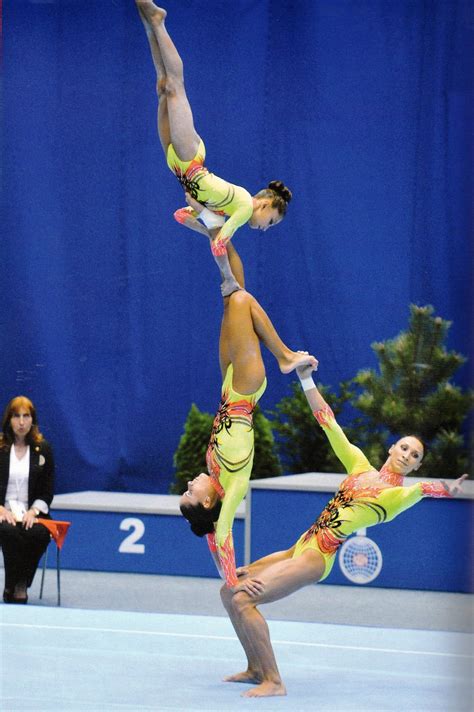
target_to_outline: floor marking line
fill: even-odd
[[[5,623],[1,622],[0,627],[32,628],[41,629],[78,631],[85,632],[156,636],[230,641],[238,640],[232,636],[223,636],[204,634],[178,633],[129,629],[100,628],[81,626],[66,626],[18,623]],[[291,641],[274,639],[271,643],[280,645],[299,646],[321,648],[328,648],[346,650],[353,650],[373,652],[383,652],[392,654],[419,655],[442,657],[448,657],[472,659],[474,656],[454,653],[431,651],[409,650],[384,648],[365,646],[357,646],[297,641]]]

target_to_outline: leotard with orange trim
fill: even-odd
[[[229,364],[222,387],[221,402],[213,423],[211,435],[206,455],[207,467],[214,486],[223,501],[218,521],[215,526],[215,532],[207,537],[209,548],[218,555],[227,586],[234,586],[237,582],[236,568],[232,532],[232,528],[237,508],[247,493],[253,464],[254,452],[253,412],[258,401],[264,392],[267,382],[265,378],[257,392],[243,395],[235,391],[232,386],[233,366]]]
[[[333,566],[337,550],[349,535],[360,529],[391,521],[402,512],[416,504],[424,497],[452,497],[442,483],[420,482],[408,487],[403,487],[404,477],[383,467],[379,472],[373,467],[359,448],[351,444],[337,422],[331,409],[327,407],[314,413],[329,440],[333,450],[344,466],[348,474],[341,484],[336,494],[329,502],[313,525],[297,541],[293,554],[293,558],[300,556],[306,549],[314,549],[321,554],[325,562],[325,569],[321,580],[327,577]]]
[[[225,254],[225,244],[239,227],[249,221],[253,211],[253,200],[251,195],[242,187],[229,183],[210,172],[204,166],[204,162],[206,153],[204,144],[201,139],[196,157],[189,161],[183,161],[178,157],[172,143],[167,148],[167,164],[185,190],[196,200],[212,211],[229,216],[219,232],[217,244],[213,246],[213,254]],[[190,210],[187,208],[176,211],[175,217],[179,222],[183,222],[185,211]]]

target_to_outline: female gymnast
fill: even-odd
[[[207,535],[208,544],[219,572],[230,588],[238,583],[232,535],[232,526],[237,508],[247,493],[252,467],[254,452],[253,412],[266,387],[265,370],[260,348],[260,340],[270,350],[277,360],[281,371],[286,374],[299,366],[310,365],[312,369],[317,367],[317,360],[307,353],[291,351],[281,340],[267,315],[255,298],[243,289],[244,285],[243,266],[235,249],[230,242],[228,248],[231,266],[242,288],[224,299],[224,313],[221,328],[219,351],[220,366],[223,380],[220,405],[214,420],[206,456],[208,474],[202,473],[188,483],[187,491],[180,497],[180,511],[190,521],[192,532],[199,536]],[[243,588],[251,592],[256,590],[250,580]]]
[[[306,397],[318,423],[322,426],[334,451],[343,464],[348,474],[335,495],[326,506],[315,522],[289,550],[274,553],[236,571],[243,581],[231,590],[223,586],[221,597],[247,657],[247,671],[227,677],[227,681],[257,683],[257,687],[245,692],[244,696],[262,696],[285,695],[286,691],[279,672],[270,639],[268,627],[256,605],[280,599],[307,585],[322,581],[330,573],[338,549],[348,536],[359,529],[390,521],[425,497],[450,497],[460,490],[466,474],[450,484],[444,483],[419,482],[407,487],[403,486],[404,476],[420,467],[424,452],[424,445],[416,435],[404,436],[390,447],[387,460],[379,472],[372,466],[360,449],[351,444],[336,421],[330,408],[315,385],[311,376],[312,366],[308,365],[297,369]]]
[[[185,91],[182,61],[165,27],[166,10],[158,7],[150,0],[136,0],[136,4],[145,28],[157,76],[158,112],[158,132],[168,165],[186,192],[207,208],[200,216],[208,227],[221,226],[211,245],[212,252],[224,277],[222,292],[225,297],[240,287],[231,272],[225,247],[237,228],[246,223],[252,228],[264,231],[282,220],[292,196],[291,191],[280,181],[271,181],[267,188],[260,191],[253,197],[242,187],[231,184],[211,173],[204,167],[205,153],[204,143],[195,130],[191,108]],[[175,218],[192,229],[202,232],[202,225],[198,222],[196,213],[187,206],[175,212]],[[224,222],[224,215],[229,218]]]

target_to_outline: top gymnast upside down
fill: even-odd
[[[236,230],[246,222],[253,229],[265,230],[283,219],[292,196],[290,190],[280,181],[272,181],[268,186],[252,197],[244,188],[231,184],[211,173],[204,167],[205,151],[204,143],[195,130],[191,108],[185,91],[182,61],[165,27],[166,10],[158,7],[150,0],[135,0],[141,18],[144,24],[157,76],[158,110],[158,133],[169,166],[187,193],[206,208],[208,219],[218,219],[207,223],[208,227],[221,226],[211,244],[213,254],[224,277],[222,292],[225,297],[240,288],[230,269],[226,251],[226,245]],[[191,207],[179,209],[175,214],[176,219],[197,231],[207,233]]]
[[[336,421],[330,408],[311,378],[312,365],[298,367],[297,372],[311,409],[328,438],[333,449],[348,473],[337,492],[313,524],[289,550],[273,553],[237,571],[240,583],[231,590],[225,587],[221,588],[221,597],[247,657],[247,671],[228,677],[227,681],[257,683],[257,686],[244,693],[244,697],[286,695],[286,690],[279,672],[270,639],[268,627],[256,605],[280,599],[307,585],[323,580],[330,573],[338,549],[348,536],[359,529],[390,521],[425,497],[450,497],[461,489],[466,474],[449,485],[445,483],[420,482],[408,487],[403,486],[404,476],[420,467],[425,447],[416,436],[404,436],[390,447],[387,460],[379,472],[372,466],[360,449],[351,444]]]

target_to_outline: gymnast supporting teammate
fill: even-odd
[[[238,584],[232,535],[232,526],[237,508],[247,493],[251,474],[254,454],[253,411],[266,386],[265,369],[260,350],[260,341],[270,350],[277,360],[281,371],[286,374],[299,366],[310,365],[312,369],[317,367],[317,359],[306,353],[291,351],[281,340],[267,315],[255,298],[242,288],[224,299],[224,308],[219,347],[219,357],[223,381],[220,405],[214,420],[206,456],[208,474],[202,473],[188,483],[187,491],[180,498],[180,511],[190,521],[192,532],[199,536],[207,535],[208,544],[220,574],[224,578],[228,587]],[[232,269],[244,288],[243,266],[233,246],[230,242],[228,248]],[[251,581],[239,585],[251,592],[257,592]]]
[[[379,472],[372,466],[360,449],[351,444],[336,421],[330,408],[315,385],[311,376],[312,366],[306,366],[296,369],[306,396],[315,417],[327,436],[333,449],[348,473],[334,497],[328,503],[316,521],[289,550],[274,553],[236,571],[240,582],[231,590],[226,587],[221,588],[221,597],[247,657],[247,671],[227,677],[226,681],[253,683],[258,685],[244,693],[246,697],[284,695],[286,691],[279,672],[270,639],[268,625],[256,606],[283,598],[303,587],[324,580],[330,572],[338,549],[348,536],[359,529],[390,521],[425,497],[450,497],[458,491],[467,475],[461,477],[449,485],[445,483],[420,482],[407,487],[403,486],[404,476],[420,467],[424,452],[424,446],[418,437],[412,435],[403,437],[390,447],[388,458]]]
[[[204,167],[205,153],[204,143],[195,130],[191,108],[185,91],[182,61],[165,27],[166,11],[154,5],[151,0],[135,0],[146,31],[157,76],[158,112],[158,132],[168,165],[187,193],[206,207],[208,220],[215,220],[207,227],[220,227],[210,247],[224,277],[222,289],[224,297],[239,288],[237,282],[231,271],[226,251],[226,245],[236,230],[246,222],[253,229],[265,230],[281,221],[284,216],[292,196],[290,190],[280,181],[272,181],[267,188],[260,191],[253,197],[242,187],[231,184],[211,173]],[[178,221],[197,231],[202,232],[196,213],[189,207],[176,211],[175,216]]]

